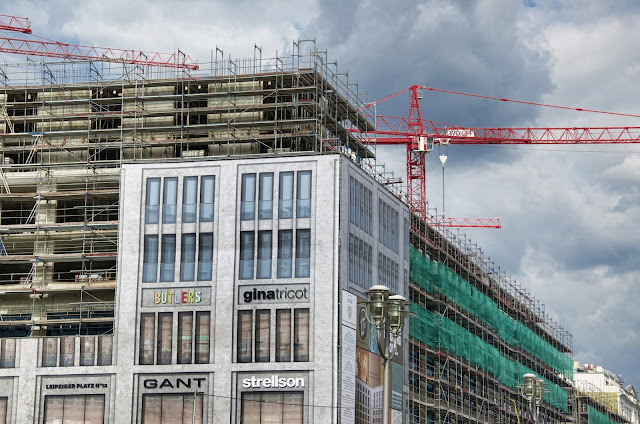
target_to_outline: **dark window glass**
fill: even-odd
[[[163,204],[163,223],[176,223],[177,203],[177,185],[178,179],[173,177],[164,179]]]
[[[296,269],[295,274],[296,278],[306,278],[310,276],[310,229],[303,229],[301,230],[297,230],[296,235]]]
[[[279,196],[278,214],[278,218],[283,219],[288,219],[293,218],[293,172],[284,172],[280,173]]]
[[[198,281],[212,281],[212,270],[213,248],[213,233],[201,233],[199,242],[198,265]]]
[[[181,252],[180,281],[194,281],[195,276],[196,234],[182,234]]]
[[[273,183],[274,173],[261,173],[260,176],[259,199],[259,204],[258,211],[259,219],[263,220],[272,219],[273,215]]]
[[[182,222],[191,223],[196,221],[197,201],[197,188],[198,178],[194,176],[194,177],[184,177],[183,193],[182,216]]]
[[[278,253],[277,276],[279,278],[291,278],[292,274],[292,264],[293,242],[293,234],[292,230],[280,230],[278,233]]]
[[[239,311],[238,316],[237,350],[237,362],[252,362],[252,327],[253,323],[252,321],[253,313],[250,309],[249,311]]]
[[[271,278],[272,250],[272,231],[260,231],[258,234],[258,250],[257,273],[257,278],[262,279],[266,279]]]
[[[239,279],[252,279],[254,274],[254,232],[241,232],[240,237],[240,258]]]
[[[200,222],[212,222],[214,217],[214,205],[215,183],[215,176],[201,176],[200,207]]]
[[[156,282],[157,280],[158,249],[158,235],[144,235],[144,246],[143,269],[143,282]]]
[[[241,220],[255,220],[255,206],[256,174],[242,174],[241,197]]]
[[[294,334],[294,361],[299,362],[309,361],[309,309],[295,309]]]
[[[157,224],[159,221],[160,188],[160,178],[148,178],[146,186],[146,196],[145,219],[145,224]]]
[[[302,171],[297,173],[297,191],[296,214],[296,218],[307,218],[311,216],[311,171]]]
[[[174,281],[175,270],[176,234],[162,234],[162,246],[160,270],[160,282],[170,282]]]

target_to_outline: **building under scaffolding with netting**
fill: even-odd
[[[16,367],[16,347],[22,338],[45,338],[55,345],[53,366],[110,366],[117,341],[113,339],[116,284],[123,270],[118,269],[118,244],[121,166],[132,163],[143,164],[221,160],[303,154],[343,153],[368,174],[372,187],[383,186],[391,180],[375,162],[375,146],[364,145],[358,134],[372,132],[376,124],[359,112],[362,101],[356,84],[352,84],[327,61],[325,52],[302,53],[300,41],[289,58],[261,59],[261,50],[248,60],[213,59],[198,71],[137,66],[119,63],[70,62],[36,63],[3,66],[0,75],[0,163],[0,337],[0,367]],[[403,350],[410,369],[404,379],[409,391],[403,414],[407,423],[524,423],[530,414],[518,388],[523,374],[532,372],[545,380],[547,392],[540,410],[541,423],[572,422],[577,420],[576,395],[571,389],[572,336],[552,321],[538,301],[482,255],[482,251],[458,232],[430,228],[415,214],[404,225],[410,240],[409,271],[404,276],[416,316],[410,319],[408,349]],[[369,277],[369,288],[385,273],[381,259],[356,249],[355,256],[365,258],[355,264]],[[364,197],[356,202],[376,222],[382,222],[383,213]],[[47,345],[39,343],[38,366],[44,366]],[[377,414],[358,414],[354,422],[364,423]],[[387,186],[395,198],[402,198],[397,185]],[[403,231],[401,220],[395,226],[396,235]],[[168,202],[157,199],[159,208]]]

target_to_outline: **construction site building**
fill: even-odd
[[[374,124],[359,112],[363,101],[356,85],[309,42],[298,42],[290,56],[264,60],[258,50],[251,60],[213,59],[198,72],[114,63],[75,62],[29,63],[2,67],[0,157],[0,336],[0,378],[16,378],[14,369],[27,363],[19,343],[34,338],[53,341],[33,344],[42,359],[46,345],[56,345],[57,361],[79,366],[79,348],[92,336],[94,357],[86,366],[112,365],[112,353],[120,342],[113,335],[117,283],[128,270],[118,269],[118,231],[124,215],[141,211],[120,209],[121,168],[127,164],[189,163],[257,157],[277,158],[283,155],[341,153],[362,170],[362,180],[373,187],[389,182],[375,158],[375,147],[363,144],[358,132],[373,132]],[[571,335],[551,320],[543,305],[484,256],[481,250],[457,230],[434,229],[414,214],[394,228],[396,232],[406,231],[408,242],[394,249],[406,250],[410,267],[396,285],[406,284],[415,317],[411,317],[406,347],[408,399],[400,409],[408,423],[516,423],[532,416],[518,388],[523,374],[532,372],[545,380],[547,392],[540,408],[540,422],[575,422],[578,410],[571,394],[573,368]],[[360,291],[385,281],[370,269],[382,270],[383,260],[369,254],[368,260],[354,265],[364,270]],[[15,416],[17,398],[3,391],[17,392],[16,383],[0,390],[0,411],[4,401],[7,417]],[[381,415],[361,407],[352,420],[365,424],[379,420]],[[386,187],[392,198],[403,198],[396,184]],[[366,199],[366,191],[355,182],[356,193]],[[369,203],[370,216],[378,217],[378,209]],[[377,404],[375,387],[366,397]],[[78,347],[71,359],[63,353],[72,351],[71,345]],[[302,54],[301,45],[312,47],[310,54]],[[358,203],[360,210],[367,208],[367,200]],[[340,242],[347,252],[349,239]],[[39,368],[28,375],[48,372]]]

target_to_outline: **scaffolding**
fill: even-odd
[[[5,293],[0,311],[0,335],[24,336],[33,335],[97,334],[110,331],[113,320],[113,304],[117,275],[117,256],[120,168],[123,163],[155,161],[203,161],[213,158],[255,155],[293,155],[299,152],[343,152],[357,162],[373,158],[375,151],[360,141],[359,133],[373,130],[373,124],[358,111],[363,102],[356,84],[349,83],[347,74],[338,73],[337,65],[328,61],[326,51],[318,51],[314,40],[295,40],[290,55],[264,59],[257,45],[252,58],[232,59],[216,48],[209,63],[200,64],[199,71],[108,62],[73,61],[33,62],[1,65],[0,99],[0,284]],[[63,313],[60,307],[75,305]]]

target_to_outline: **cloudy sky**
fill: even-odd
[[[213,48],[221,48],[227,57],[251,57],[257,44],[266,56],[290,52],[293,39],[316,39],[319,50],[327,50],[331,62],[373,100],[417,84],[437,88],[560,105],[640,115],[640,49],[640,3],[631,0],[575,1],[545,0],[503,1],[493,0],[339,0],[286,2],[218,1],[24,1],[2,2],[0,13],[30,17],[34,34],[55,40],[86,45],[170,52],[179,48],[200,61],[208,61]],[[466,231],[491,258],[547,306],[547,312],[574,335],[575,359],[585,363],[603,364],[639,389],[640,276],[640,145],[601,146],[453,146],[439,152],[448,156],[445,172],[446,214],[451,217],[499,217],[504,228]],[[427,92],[421,104],[423,118],[464,126],[521,126],[564,127],[609,125],[640,126],[640,119],[565,111]],[[427,189],[431,208],[442,208],[442,173],[437,151],[427,158]],[[379,149],[379,160],[403,175],[404,148]],[[407,96],[377,107],[380,114],[407,115],[409,105]]]

